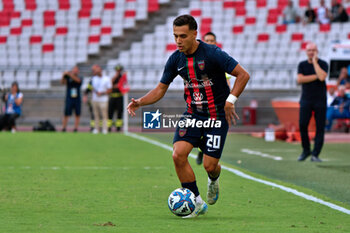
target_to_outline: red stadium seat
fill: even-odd
[[[93,18],[95,19],[91,19],[90,22],[90,26],[100,26],[101,24],[101,19],[99,18]]]
[[[3,44],[7,42],[7,37],[5,36],[0,36],[0,44]]]
[[[269,39],[269,34],[265,33],[260,33],[262,34],[258,34],[257,39],[258,42],[267,42]]]
[[[223,7],[226,8],[244,8],[245,6],[245,2],[243,1],[227,1],[223,3]]]
[[[0,27],[6,27],[10,25],[10,18],[6,16],[0,16]]]
[[[331,25],[329,24],[321,24],[319,28],[319,31],[322,32],[329,32],[331,29]]]
[[[201,22],[202,26],[203,24],[207,25],[211,25],[212,23],[212,18],[206,17],[208,18],[202,18]]]
[[[278,16],[276,15],[271,15],[267,17],[267,24],[276,24],[278,21]]]
[[[22,28],[20,27],[16,27],[18,28],[11,28],[10,33],[12,35],[16,35],[16,36],[21,34],[22,32]]]
[[[99,43],[100,41],[100,36],[98,35],[91,35],[93,36],[89,36],[89,38],[88,42],[91,43]]]
[[[81,18],[89,18],[91,13],[90,10],[80,10],[78,13],[78,17]]]
[[[252,25],[256,23],[256,18],[254,17],[246,17],[245,22],[246,25]]]
[[[68,10],[70,9],[70,5],[69,0],[59,0],[59,10]]]
[[[236,16],[245,16],[246,14],[246,9],[243,7],[239,7],[241,8],[236,8]]]
[[[136,16],[136,11],[134,10],[126,10],[124,13],[124,17],[127,18],[132,18]]]
[[[281,34],[281,33],[285,33],[287,29],[287,25],[285,24],[281,24],[283,25],[277,25],[275,29],[276,33]]]
[[[91,0],[81,0],[81,9],[84,10],[91,10],[93,6],[93,4]]]
[[[303,33],[293,33],[291,36],[291,40],[294,41],[302,41],[304,37]]]
[[[101,30],[101,34],[111,34],[112,32],[112,28],[110,27],[102,27]]]
[[[267,0],[257,0],[256,3],[256,7],[259,8],[265,8],[267,4]]]
[[[277,3],[278,7],[278,8],[283,9],[288,5],[289,0],[278,0],[278,5]]]
[[[66,35],[68,32],[68,28],[66,27],[59,27],[57,28],[56,29],[56,35]]]
[[[159,5],[158,0],[148,0],[148,12],[155,12],[159,10]]]
[[[30,44],[32,44],[41,43],[42,41],[42,37],[37,35],[34,35],[30,37]]]
[[[350,39],[350,33],[348,33],[347,38]]]
[[[42,14],[44,14],[44,26],[46,27],[55,26],[55,11],[46,11]]]
[[[350,14],[350,6],[346,8],[346,11],[349,16]]]
[[[306,45],[310,42],[306,41],[303,41],[301,44],[301,50],[305,50],[306,49]]]
[[[177,49],[177,45],[175,44],[167,44],[166,49],[168,51],[175,51]]]
[[[307,7],[310,0],[299,0],[299,7],[304,8],[302,7]]]
[[[22,19],[21,24],[22,27],[29,27],[33,25],[33,23],[32,19]]]
[[[239,34],[243,33],[244,27],[242,26],[234,26],[232,31],[233,31],[234,34]]]
[[[192,17],[197,17],[201,16],[201,12],[202,13],[200,9],[193,9],[192,11],[191,9],[190,15],[194,16]]]
[[[31,11],[35,11],[37,7],[35,0],[25,0],[25,4],[26,10]]]
[[[278,16],[282,14],[282,9],[278,8],[272,8],[268,10],[268,15],[271,16],[271,15]]]
[[[21,12],[17,11],[11,11],[10,14],[10,18],[20,18],[21,16]]]
[[[54,50],[54,44],[44,44],[42,47],[42,52],[45,53],[53,52]]]
[[[104,5],[104,9],[107,10],[114,10],[116,6],[116,3],[114,2],[106,2]]]

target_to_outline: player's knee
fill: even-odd
[[[207,173],[211,173],[215,171],[216,169],[217,164],[209,163],[204,163],[203,165]]]
[[[176,166],[183,166],[187,161],[187,157],[176,151],[174,151],[172,156],[173,158],[173,160]]]

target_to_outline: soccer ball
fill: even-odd
[[[179,216],[186,216],[190,214],[194,211],[195,207],[195,194],[188,189],[184,188],[179,188],[175,190],[169,195],[168,202],[168,206],[171,212],[176,215]]]

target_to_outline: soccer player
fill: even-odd
[[[206,203],[201,198],[196,182],[195,175],[188,161],[188,156],[193,147],[200,147],[204,154],[203,163],[204,167],[208,174],[208,183],[207,202],[210,204],[215,204],[218,198],[219,192],[219,177],[221,169],[219,162],[229,126],[236,123],[236,119],[239,119],[236,113],[234,104],[244,89],[249,79],[249,74],[231,57],[216,46],[207,44],[197,39],[197,24],[194,18],[189,15],[181,15],[174,20],[173,25],[173,33],[178,50],[173,53],[169,58],[165,66],[164,72],[159,84],[144,96],[138,99],[132,99],[128,106],[128,111],[131,116],[135,116],[135,112],[139,107],[155,103],[164,96],[170,84],[177,75],[181,76],[184,82],[185,99],[187,104],[187,109],[184,115],[188,116],[190,121],[194,120],[198,122],[210,119],[221,123],[220,127],[200,128],[198,123],[193,127],[186,127],[182,128],[178,126],[175,132],[173,143],[173,158],[176,172],[183,188],[188,188],[196,195],[196,207],[193,213],[187,217],[194,217],[206,213],[208,208]],[[231,92],[227,84],[225,76],[225,71],[237,77],[233,88]]]

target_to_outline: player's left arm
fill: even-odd
[[[240,119],[235,110],[235,105],[234,105],[236,101],[243,91],[250,77],[249,73],[239,64],[237,64],[233,71],[232,70],[231,75],[235,76],[236,78],[234,85],[231,91],[229,96],[226,101],[224,109],[225,111],[225,115],[226,119],[231,127],[232,121],[235,126],[236,124],[236,119]]]

